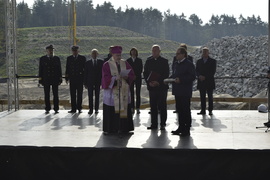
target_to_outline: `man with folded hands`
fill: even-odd
[[[161,50],[160,46],[158,45],[153,45],[152,48],[152,56],[147,59],[144,66],[144,73],[143,71],[144,78],[146,82],[148,91],[149,91],[150,100],[151,116],[151,126],[147,127],[147,129],[154,130],[158,129],[158,109],[160,112],[160,130],[165,130],[167,117],[167,100],[168,84],[164,84],[164,79],[168,78],[169,74],[169,67],[168,60],[160,56]]]

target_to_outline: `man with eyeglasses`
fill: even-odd
[[[181,47],[177,49],[176,56],[176,60],[177,60],[172,70],[173,73],[171,77],[176,80],[172,83],[172,93],[175,97],[176,105],[176,110],[178,113],[178,128],[172,132],[173,135],[188,136],[190,135],[191,120],[191,115],[190,104],[192,95],[193,85],[193,81],[194,81],[196,77],[194,64],[187,59],[187,52],[185,48]]]

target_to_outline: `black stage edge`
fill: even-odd
[[[74,179],[140,179],[217,179],[269,179],[270,167],[270,150],[237,150],[189,149],[161,149],[111,148],[85,148],[51,147],[30,147],[0,146],[0,180],[11,179]]]

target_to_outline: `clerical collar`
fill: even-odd
[[[133,62],[135,62],[136,58],[132,57]]]

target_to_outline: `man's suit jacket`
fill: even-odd
[[[39,83],[43,85],[58,85],[62,83],[62,72],[60,59],[58,56],[54,56],[51,58],[50,58],[47,56],[43,56],[40,58],[39,65]]]
[[[131,66],[135,74],[136,78],[136,80],[138,80],[142,78],[143,65],[142,61],[143,60],[137,57],[134,62],[133,59],[131,57],[127,59],[127,61]]]
[[[169,76],[169,67],[168,60],[160,56],[156,59],[154,59],[151,55],[146,61],[144,67],[144,73],[143,71],[144,78],[147,84],[147,89],[150,91],[158,91],[168,89],[169,87],[168,85],[164,84],[164,79],[168,78]],[[157,81],[159,82],[159,86],[155,87],[150,87],[149,83],[148,78],[151,73],[152,72],[153,72],[161,76],[155,81]]]
[[[66,73],[65,73],[67,82],[68,81],[71,80],[76,80],[74,81],[81,80],[83,83],[84,75],[84,71],[86,59],[84,56],[80,55],[79,54],[76,58],[72,55],[68,57],[67,58],[66,69]]]
[[[211,90],[215,89],[215,81],[214,76],[216,72],[216,60],[209,57],[208,58],[205,64],[203,58],[197,60],[196,65],[196,74],[198,78],[200,75],[205,76],[205,80],[204,81],[200,81],[199,78],[197,82],[197,87],[198,89],[205,88]]]
[[[99,86],[101,85],[102,73],[102,68],[104,61],[102,59],[98,59],[96,60],[97,62],[96,67],[94,64],[93,59],[89,59],[91,60],[86,61],[85,66],[84,85],[87,85],[85,86],[89,87],[94,85]]]
[[[175,79],[175,78],[179,78],[180,79],[180,83],[172,83],[172,94],[178,96],[182,96],[191,98],[192,96],[193,86],[193,82],[196,78],[195,67],[193,63],[189,61],[186,57],[182,62],[175,61],[175,64],[173,69],[173,73],[171,77]]]

